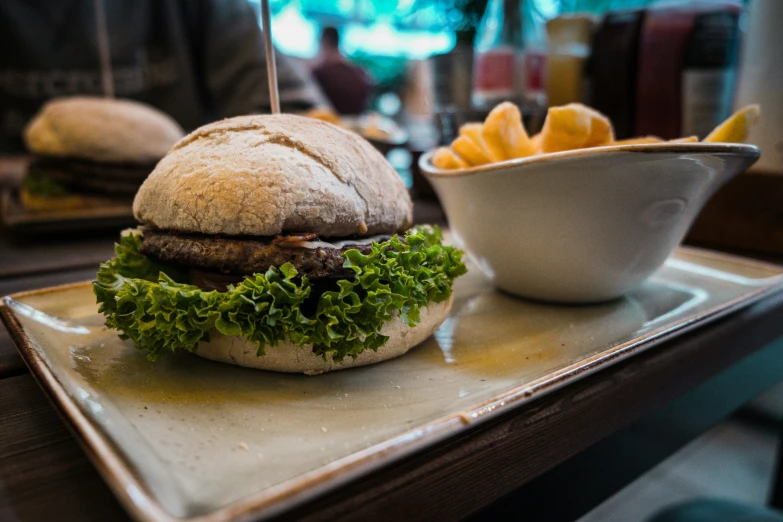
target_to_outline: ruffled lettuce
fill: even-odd
[[[125,236],[115,248],[116,257],[100,266],[93,288],[108,327],[119,330],[121,339],[131,339],[137,347],[147,351],[149,360],[154,360],[163,352],[181,350],[195,351],[200,341],[209,341],[209,333],[215,330],[225,335],[245,337],[258,345],[258,355],[262,357],[265,348],[287,339],[298,345],[312,344],[314,353],[339,361],[348,356],[354,357],[366,349],[376,350],[389,339],[380,333],[382,325],[397,315],[410,327],[419,323],[421,307],[446,300],[451,295],[453,279],[466,271],[460,250],[441,244],[441,234],[438,228],[421,227],[408,232],[403,239],[395,236],[388,241],[373,244],[371,252],[365,256],[357,250],[346,250],[344,266],[356,273],[353,278],[338,281],[339,290],[322,292],[315,306],[305,306],[305,301],[310,298],[312,283],[289,264],[247,277],[224,292],[206,291],[186,283],[184,274],[154,261],[140,253],[141,237],[132,234]]]
[[[69,195],[70,191],[67,188],[50,177],[44,174],[36,173],[33,169],[22,179],[22,187],[28,191],[32,195],[43,197],[57,197]]]

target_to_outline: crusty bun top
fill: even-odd
[[[384,157],[359,135],[316,119],[284,114],[244,116],[224,120],[201,127],[178,142],[160,162],[137,193],[133,208],[136,219],[144,225],[176,231],[212,234],[271,236],[288,232],[310,232],[325,236],[343,236],[357,234],[393,233],[406,229],[412,223],[412,203],[402,180]]]
[[[125,162],[148,163],[158,161],[184,134],[178,123],[167,115],[150,106],[136,101],[89,97],[72,97],[52,100],[46,103],[26,127],[24,137],[28,149],[35,154],[80,158],[104,162]]]

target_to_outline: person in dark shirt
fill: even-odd
[[[21,135],[26,124],[47,100],[57,97],[79,95],[112,96],[145,102],[171,115],[187,131],[211,121],[240,114],[269,112],[270,107],[264,47],[257,15],[246,0],[40,0],[3,0],[0,6],[0,153],[12,154],[24,152]],[[300,70],[278,53],[277,61],[281,107],[286,112],[302,111],[326,102],[305,69]]]
[[[346,115],[357,115],[367,110],[372,89],[372,81],[365,71],[359,66],[349,63],[339,50],[339,33],[335,27],[326,27],[322,32],[320,40],[321,48],[318,63],[313,69],[313,76],[337,112]]]

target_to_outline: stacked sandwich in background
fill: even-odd
[[[33,156],[19,193],[21,202],[30,211],[72,210],[97,207],[124,202],[131,202],[136,192],[156,164],[184,134],[178,123],[165,114],[145,104],[133,101],[100,98],[74,97],[53,100],[44,105],[25,130],[24,137],[27,148]]]

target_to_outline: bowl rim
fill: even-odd
[[[755,160],[760,156],[760,150],[757,146],[749,144],[727,143],[706,143],[702,142],[682,143],[664,143],[642,144],[612,145],[548,153],[490,163],[483,165],[460,169],[445,170],[434,167],[431,163],[431,159],[436,149],[428,151],[419,158],[419,167],[422,173],[429,177],[459,177],[503,171],[520,166],[550,162],[559,160],[578,159],[586,156],[590,157],[602,154],[618,152],[649,153],[714,153],[733,154]]]

